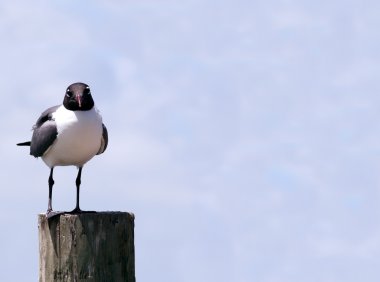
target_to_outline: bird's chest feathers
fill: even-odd
[[[66,165],[75,164],[80,165],[86,162],[96,154],[101,146],[102,130],[102,120],[100,115],[95,108],[89,111],[70,111],[61,106],[53,115],[53,118],[56,124],[58,133],[57,138],[51,147],[44,156],[46,161],[50,162],[54,165]]]
[[[92,144],[91,139],[95,138],[98,139],[97,142],[100,142],[102,131],[102,121],[100,116],[97,111],[93,109],[89,111],[70,111],[62,107],[53,116],[57,126],[58,139],[67,139],[73,142],[88,143]]]

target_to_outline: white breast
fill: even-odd
[[[49,149],[45,153],[42,158],[49,167],[71,165],[81,167],[94,156],[95,156],[101,146],[102,130],[102,119],[99,113],[95,107],[88,111],[72,111],[68,110],[62,105],[53,115],[53,119],[55,120],[58,134],[57,138]]]

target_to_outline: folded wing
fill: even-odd
[[[39,157],[43,155],[46,151],[54,142],[58,134],[56,124],[52,117],[52,115],[56,110],[59,106],[55,106],[48,109],[41,114],[36,123],[33,127],[33,133],[31,142],[30,147],[30,154],[35,157]]]
[[[108,143],[108,132],[106,126],[103,124],[102,123],[103,130],[102,134],[101,145],[97,154],[97,155],[101,154],[106,150]]]

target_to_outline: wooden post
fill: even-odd
[[[39,282],[51,282],[55,281],[74,282],[84,281],[103,282],[135,282],[134,243],[134,214],[123,212],[99,212],[97,213],[69,214],[63,214],[47,219],[45,214],[39,214],[39,262],[40,266],[39,277]]]

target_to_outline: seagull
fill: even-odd
[[[78,167],[78,173],[76,179],[76,208],[69,213],[78,213],[85,212],[80,209],[79,201],[79,197],[82,169],[85,164],[96,155],[102,154],[106,150],[108,143],[108,134],[106,126],[102,123],[102,117],[94,104],[89,85],[79,82],[70,85],[66,90],[64,97],[63,104],[48,108],[39,117],[32,129],[33,133],[30,141],[16,144],[19,146],[30,146],[30,154],[36,158],[41,157],[44,162],[50,169],[50,174],[48,179],[49,193],[47,215],[49,217],[55,215],[52,208],[52,193],[54,182],[53,175],[53,171],[56,166],[67,166],[72,165]]]

